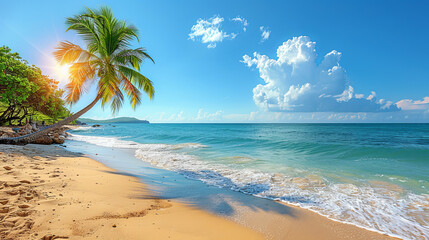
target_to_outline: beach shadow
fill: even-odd
[[[191,206],[205,210],[218,215],[229,217],[234,216],[237,212],[238,208],[255,212],[262,211],[275,213],[292,217],[297,217],[293,208],[279,202],[269,199],[253,196],[271,189],[267,184],[253,183],[248,183],[240,187],[230,179],[210,170],[205,170],[197,172],[189,171],[181,171],[178,173],[153,168],[159,172],[164,172],[164,174],[157,177],[120,171],[109,173],[131,176],[139,178],[148,185],[152,192],[139,195],[138,198],[154,198],[169,199],[179,201]],[[302,202],[310,202],[310,200],[301,197],[289,196],[283,198],[286,200],[292,200]],[[219,187],[208,185],[202,182],[202,179],[213,179],[219,183]],[[221,185],[227,187],[222,189]],[[186,179],[179,179],[186,177]]]
[[[79,151],[90,154],[91,157],[112,168],[118,171],[109,171],[109,173],[130,176],[139,178],[146,186],[150,191],[142,188],[139,194],[132,197],[145,199],[152,198],[168,199],[178,201],[197,208],[205,210],[218,215],[229,217],[233,217],[243,211],[250,212],[267,212],[279,214],[291,217],[298,217],[297,210],[282,203],[269,199],[253,196],[268,190],[270,188],[267,184],[263,184],[255,182],[249,182],[243,186],[239,186],[230,179],[210,170],[174,172],[162,169],[156,168],[134,156],[134,150],[124,149],[113,149],[92,145],[89,149],[79,145]],[[210,179],[218,182],[217,186],[209,185],[203,182],[202,179]],[[293,196],[289,196],[290,199],[294,199],[304,202],[309,202],[309,199],[299,199]]]

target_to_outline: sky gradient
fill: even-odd
[[[132,116],[154,122],[429,122],[429,3],[425,1],[347,1],[301,1],[217,1],[213,3],[202,1],[76,1],[64,3],[56,1],[22,1],[18,2],[8,1],[2,4],[5,10],[0,17],[0,44],[8,46],[30,62],[42,68],[43,72],[59,80],[62,85],[67,81],[66,76],[58,71],[52,54],[58,41],[67,40],[85,47],[84,42],[74,32],[66,32],[65,18],[82,12],[84,7],[110,6],[117,17],[135,25],[140,31],[140,43],[135,42],[134,47],[144,46],[157,63],[145,62],[141,71],[154,82],[156,93],[152,102],[145,96],[141,105],[134,111],[128,103],[116,116]],[[109,108],[103,109],[98,105],[83,117],[103,119],[113,117]],[[95,96],[93,88],[70,110],[77,111],[89,103]]]

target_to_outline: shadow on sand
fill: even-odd
[[[118,170],[109,173],[131,176],[139,178],[147,187],[150,191],[141,191],[141,194],[133,197],[144,198],[156,198],[176,200],[221,216],[234,217],[240,214],[244,211],[251,212],[264,211],[284,215],[295,218],[299,217],[294,208],[272,200],[254,196],[265,191],[269,190],[269,186],[265,184],[255,183],[250,182],[244,186],[238,186],[230,179],[210,170],[174,172],[162,169],[155,168],[149,164],[140,160],[134,156],[134,151],[129,149],[107,148],[94,145],[86,145],[76,141],[70,141],[68,145],[69,150],[82,152],[86,154],[109,167]],[[229,188],[224,188],[208,185],[199,180],[212,176],[217,181],[224,183]],[[285,199],[292,199],[304,202],[310,200],[300,198],[293,196],[286,196]],[[188,178],[184,176],[192,176],[192,178]],[[234,189],[238,191],[230,190]]]
[[[180,174],[192,175],[195,179],[191,179],[187,179],[183,176],[176,176],[179,174],[170,172],[157,178],[156,177],[120,171],[109,173],[131,176],[139,178],[146,184],[148,184],[150,189],[152,190],[152,194],[141,194],[138,198],[152,198],[173,199],[204,210],[223,216],[232,216],[236,214],[238,208],[254,212],[259,211],[273,212],[278,214],[287,215],[291,217],[296,217],[293,208],[273,200],[252,196],[270,189],[267,184],[253,183],[249,183],[243,186],[237,186],[232,180],[212,171],[205,170],[201,172],[180,171]],[[200,179],[205,173],[212,176],[216,175],[216,178],[230,188],[238,190],[236,191],[219,187],[207,185],[196,179]],[[304,202],[311,201],[300,197],[288,196],[284,199],[292,199]],[[164,171],[166,170],[154,169],[157,171]]]

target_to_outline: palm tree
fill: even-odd
[[[141,101],[141,88],[151,99],[154,95],[154,89],[151,81],[139,72],[140,66],[144,59],[149,59],[154,62],[143,48],[132,49],[130,41],[138,38],[138,31],[135,27],[115,18],[111,10],[105,6],[97,10],[86,9],[84,13],[67,19],[68,31],[73,30],[82,36],[87,45],[85,50],[79,46],[67,41],[60,42],[54,54],[57,61],[61,64],[71,64],[69,71],[69,82],[66,87],[66,102],[71,105],[77,102],[88,85],[96,83],[97,89],[97,96],[88,106],[69,117],[34,133],[18,137],[0,139],[0,143],[17,144],[25,144],[33,141],[51,131],[75,120],[92,108],[97,102],[101,101],[102,106],[109,104],[114,114],[118,111],[124,102],[124,92],[134,109]]]

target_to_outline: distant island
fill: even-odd
[[[90,124],[91,123],[143,123],[147,124],[150,122],[146,120],[142,120],[132,117],[117,117],[119,118],[115,118],[103,120],[99,120],[87,118],[79,118],[78,121],[84,123]]]

